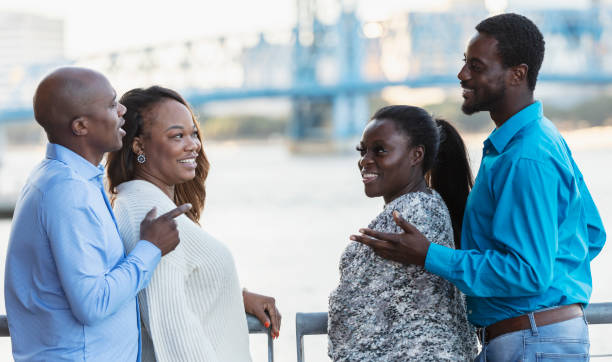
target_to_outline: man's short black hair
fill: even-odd
[[[545,44],[543,36],[535,24],[525,16],[512,13],[507,13],[490,17],[482,21],[476,26],[476,30],[480,33],[484,33],[493,37],[498,41],[498,52],[505,67],[510,67],[522,64],[526,64],[528,67],[527,77],[529,89],[534,90],[539,70],[543,60],[545,48]]]

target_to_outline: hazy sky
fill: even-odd
[[[162,2],[137,0],[116,0],[94,1],[72,0],[3,0],[0,4],[0,10],[10,10],[42,14],[50,17],[64,19],[66,32],[66,52],[69,57],[156,43],[163,41],[179,40],[229,33],[250,33],[263,30],[290,29],[295,22],[297,0],[201,0],[197,1],[175,0]],[[370,20],[387,18],[397,12],[411,9],[416,10],[445,10],[453,0],[431,0],[427,2],[420,0],[345,0],[344,2],[357,3],[358,11],[361,17]],[[539,6],[583,7],[589,5],[590,0],[509,0],[509,6],[516,8]],[[338,5],[342,0],[317,0],[326,16],[332,19],[337,13]],[[506,0],[486,0],[494,2]]]

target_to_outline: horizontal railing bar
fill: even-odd
[[[269,329],[264,326],[255,316],[247,313],[246,315],[249,333],[254,334],[268,334]],[[10,336],[8,327],[7,316],[5,315],[0,315],[0,337],[5,337]]]
[[[585,310],[585,315],[587,320],[589,324],[607,324],[612,323],[612,303],[593,303],[589,304]]]
[[[324,312],[319,312],[315,313],[296,313],[296,335],[297,357],[298,362],[304,362],[304,350],[303,337],[306,335],[318,335],[327,333],[328,317],[328,313]],[[590,303],[585,310],[585,315],[589,324],[612,324],[612,303]],[[612,355],[594,355],[590,357],[607,357]]]
[[[296,340],[298,348],[298,361],[303,361],[303,336],[308,335],[318,335],[327,333],[328,314],[324,312],[316,313],[296,313]],[[585,310],[585,315],[589,324],[612,324],[612,303],[591,303]],[[267,334],[268,340],[268,361],[273,362],[273,340],[269,329],[264,326],[254,315],[246,314],[249,333],[254,334]],[[10,336],[7,319],[6,315],[0,315],[0,337],[6,337]],[[595,355],[591,357],[608,357],[612,355]]]
[[[301,334],[305,335],[322,334],[327,334],[328,313],[324,312],[319,312],[317,313],[296,313],[296,328],[300,329]]]
[[[247,313],[246,316],[249,333],[254,334],[267,334],[268,344],[268,362],[274,362],[273,343],[273,339],[270,332],[270,329],[266,328],[256,317],[252,315]],[[9,337],[10,335],[8,326],[7,315],[0,315],[0,337]]]
[[[301,334],[304,335],[308,335],[327,334],[327,319],[328,317],[326,312],[319,312],[317,313],[296,313],[296,320],[299,321],[300,325],[296,321],[296,328],[300,328]],[[612,324],[612,303],[590,303],[585,310],[585,315],[589,324]]]
[[[258,318],[251,314],[247,313],[247,315],[246,313],[248,329],[250,334],[267,334],[269,329],[264,326],[260,321]]]

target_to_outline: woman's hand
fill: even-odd
[[[245,309],[245,312],[256,316],[266,328],[271,328],[271,333],[274,338],[278,338],[281,324],[281,315],[275,305],[275,299],[271,297],[266,296],[250,292],[245,289],[243,291],[243,297]]]

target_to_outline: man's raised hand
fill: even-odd
[[[430,243],[418,229],[402,218],[398,212],[393,211],[394,222],[404,230],[404,233],[385,233],[366,228],[358,230],[362,235],[351,235],[350,239],[371,247],[376,254],[383,258],[409,265],[412,264],[424,266]]]
[[[160,249],[162,256],[175,249],[179,242],[179,235],[176,222],[174,219],[191,209],[191,204],[186,203],[156,218],[156,207],[152,208],[145,216],[141,223],[140,230],[140,239],[149,241]]]

